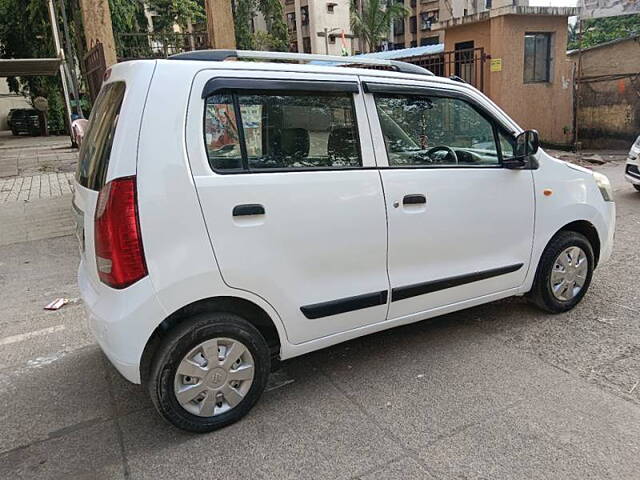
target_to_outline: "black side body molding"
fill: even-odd
[[[357,310],[387,304],[388,290],[365,294],[309,305],[300,307],[301,312],[309,319],[315,319],[325,317]]]
[[[391,301],[393,302],[417,296],[442,290],[486,279],[514,272],[522,268],[523,263],[460,275],[442,279],[425,282],[402,287],[397,287],[392,289]]]

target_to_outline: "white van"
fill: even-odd
[[[273,363],[367,334],[507,297],[525,295],[541,308],[553,313],[571,310],[586,294],[595,266],[610,257],[614,232],[615,206],[607,177],[552,158],[538,148],[537,133],[523,130],[483,94],[463,82],[437,77],[415,65],[383,60],[359,60],[295,54],[233,51],[200,51],[157,60],[123,62],[110,69],[93,110],[80,155],[74,199],[81,253],[78,279],[92,332],[115,367],[131,382],[144,384],[161,415],[178,427],[201,433],[219,428],[242,418],[261,396]],[[319,58],[352,66],[301,64]],[[222,61],[248,57],[264,61]]]

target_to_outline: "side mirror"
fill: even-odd
[[[538,167],[537,162],[534,156],[537,152],[539,148],[539,136],[537,130],[525,130],[516,137],[516,142],[515,157],[503,159],[503,167],[511,169],[522,169],[526,168],[530,169],[534,169]]]

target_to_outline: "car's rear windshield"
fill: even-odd
[[[114,137],[116,130],[119,115],[125,92],[125,84],[121,82],[114,82],[104,86],[95,102],[90,118],[87,132],[82,141],[76,178],[80,185],[93,190],[100,190],[104,184]]]

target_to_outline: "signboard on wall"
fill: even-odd
[[[500,58],[494,58],[490,60],[490,71],[493,72],[498,72],[502,71],[502,59]]]
[[[581,19],[591,18],[595,18],[615,16],[640,13],[640,0],[579,0],[580,12]]]

